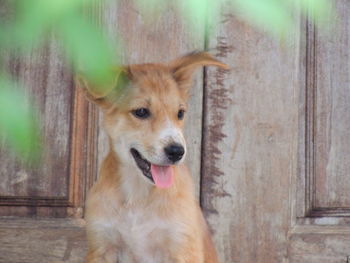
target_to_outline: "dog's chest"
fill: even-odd
[[[124,251],[120,251],[122,256],[129,258],[131,257],[138,262],[164,262],[164,259],[170,256],[170,250],[174,250],[181,240],[182,234],[181,224],[170,218],[161,218],[160,216],[153,214],[149,211],[142,209],[127,209],[118,215],[114,224],[113,228],[118,231]],[[170,263],[170,257],[168,261]]]
[[[170,219],[163,219],[158,216],[146,211],[134,209],[132,210],[128,210],[118,216],[118,229],[122,236],[125,241],[128,241],[128,243],[138,243],[143,244],[149,242],[149,238],[154,236],[158,237],[155,239],[161,239],[170,234],[174,226]]]

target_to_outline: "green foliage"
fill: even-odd
[[[24,98],[22,93],[18,88],[14,88],[15,84],[11,82],[7,77],[1,75],[0,80],[0,137],[5,138],[6,142],[18,153],[30,160],[35,160],[38,155],[39,143],[39,135],[37,122],[34,117],[32,108]]]
[[[324,18],[328,17],[333,16],[335,15],[332,7],[329,1],[327,0],[288,0],[292,3],[295,3],[300,6],[301,11],[306,15],[310,17],[311,21],[314,21],[318,26],[323,28],[323,29],[329,25],[324,24],[325,19]]]
[[[198,21],[203,21],[202,17],[206,17],[206,22],[209,27],[218,22],[220,18],[220,14],[227,14],[231,13],[236,15],[245,21],[277,37],[283,36],[298,25],[293,17],[293,13],[300,10],[302,14],[311,18],[317,25],[321,25],[322,18],[332,14],[332,9],[328,0],[214,0],[175,0],[180,9],[183,13],[185,18],[188,18],[192,25],[194,33],[198,31]],[[138,0],[138,2],[147,2],[147,0]],[[162,3],[162,0],[157,1]],[[152,0],[153,2],[158,0]]]
[[[76,0],[72,1],[66,0],[52,0],[48,1],[42,0],[27,1],[19,0],[11,1],[7,1],[7,5],[10,10],[14,12],[14,16],[10,17],[11,21],[7,21],[6,26],[3,30],[6,37],[1,39],[3,43],[5,39],[8,47],[15,48],[13,47],[24,49],[24,51],[30,49],[45,37],[45,33],[64,17],[68,12],[72,14],[72,10],[76,10],[79,3],[81,4],[82,0]]]
[[[250,22],[257,26],[263,27],[269,30],[274,34],[279,34],[283,36],[293,25],[293,23],[289,9],[285,8],[282,1],[270,0],[235,0],[233,2],[236,8],[242,12],[241,17],[247,17]]]
[[[61,43],[68,60],[87,76],[89,80],[101,87],[106,87],[113,79],[111,68],[117,63],[115,54],[111,51],[113,43],[107,42],[99,28],[88,20],[81,11],[95,0],[2,0],[13,12],[5,19],[0,18],[0,48],[8,52],[20,50],[23,54],[39,46],[46,39],[48,34],[53,32]],[[326,0],[175,0],[171,2],[178,7],[179,14],[188,19],[192,25],[192,33],[201,32],[202,22],[210,26],[217,22],[221,14],[227,14],[232,12],[248,22],[267,31],[271,34],[277,36],[283,35],[297,25],[292,14],[299,9],[305,15],[309,15],[317,24],[321,24],[322,18],[332,14],[330,3]],[[30,107],[26,107],[27,103],[24,96],[6,76],[6,71],[0,55],[0,138],[4,138],[8,144],[21,156],[25,156],[34,151],[33,145],[39,145],[38,125],[33,117],[33,112]],[[166,0],[134,0],[146,17],[150,16],[157,17],[162,15],[168,3]],[[169,37],[177,37],[170,34]]]
[[[327,0],[232,0],[235,7],[242,12],[241,17],[256,26],[264,29],[276,36],[284,36],[289,31],[298,26],[293,18],[293,13],[300,10],[303,15],[308,17],[318,25],[320,25],[321,18],[330,15],[332,11],[330,4]]]
[[[63,43],[62,47],[67,55],[69,61],[80,66],[92,80],[99,83],[109,81],[111,77],[109,71],[115,61],[115,57],[112,51],[111,43],[107,42],[104,38],[100,29],[85,17],[81,11],[83,7],[88,5],[93,0],[33,0],[29,1],[17,0],[14,6],[16,15],[13,20],[7,27],[3,28],[7,45],[5,47],[8,49],[18,48],[25,52],[31,49],[47,38],[47,34],[52,31],[58,35],[58,39]]]
[[[67,60],[77,67],[93,82],[99,87],[105,87],[107,83],[111,83],[113,78],[111,69],[116,61],[110,43],[105,40],[100,29],[86,18],[80,10],[92,1],[88,0],[32,0],[28,1],[18,0],[13,2],[8,1],[9,9],[14,10],[14,16],[0,26],[0,47],[8,52],[20,50],[22,54],[31,50],[40,44],[43,40],[47,39],[48,34],[53,32],[62,44],[63,50],[67,56]],[[9,79],[4,77],[5,71],[4,66],[0,64],[0,68],[4,72],[0,73],[0,136],[5,139],[7,144],[21,157],[27,159],[37,154],[40,147],[38,127],[33,111],[28,105],[23,93]]]
[[[67,56],[74,64],[78,64],[77,67],[88,77],[90,81],[99,84],[98,86],[104,87],[107,84],[113,82],[113,77],[111,69],[117,62],[115,57],[111,50],[112,50],[111,44],[103,40],[103,35],[98,29],[81,16],[72,16],[67,17],[58,25],[57,30],[66,52]]]

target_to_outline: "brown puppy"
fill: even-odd
[[[168,64],[145,64],[128,66],[116,70],[116,83],[102,93],[78,76],[78,81],[85,89],[89,98],[102,108],[104,116],[104,126],[109,138],[110,150],[102,165],[99,178],[89,193],[86,205],[87,232],[89,249],[87,259],[88,263],[113,262],[161,263],[174,262],[185,263],[218,262],[205,220],[195,199],[191,176],[182,162],[186,153],[186,146],[182,131],[191,81],[194,70],[204,65],[212,65],[227,69],[226,65],[218,61],[205,52],[188,54]]]

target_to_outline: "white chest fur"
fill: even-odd
[[[169,218],[165,219],[148,211],[144,208],[127,208],[119,210],[118,214],[107,219],[101,219],[94,223],[107,237],[109,241],[121,247],[121,249],[117,255],[121,262],[135,262],[146,263],[171,262],[169,250],[174,249],[181,240],[183,231],[181,231],[181,223]]]

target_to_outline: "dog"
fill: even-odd
[[[186,145],[183,133],[184,122],[193,74],[195,70],[204,66],[214,66],[226,69],[229,67],[205,52],[195,52],[179,58],[167,64],[143,64],[124,66],[114,69],[115,80],[108,88],[100,89],[87,80],[84,76],[77,76],[77,81],[86,93],[88,99],[98,105],[103,113],[103,126],[108,136],[110,149],[101,166],[98,179],[89,192],[86,203],[86,213],[88,248],[87,263],[117,262],[128,263],[172,263],[214,263],[219,261],[209,233],[208,228],[194,194],[194,188],[189,171],[183,163],[186,153]]]

